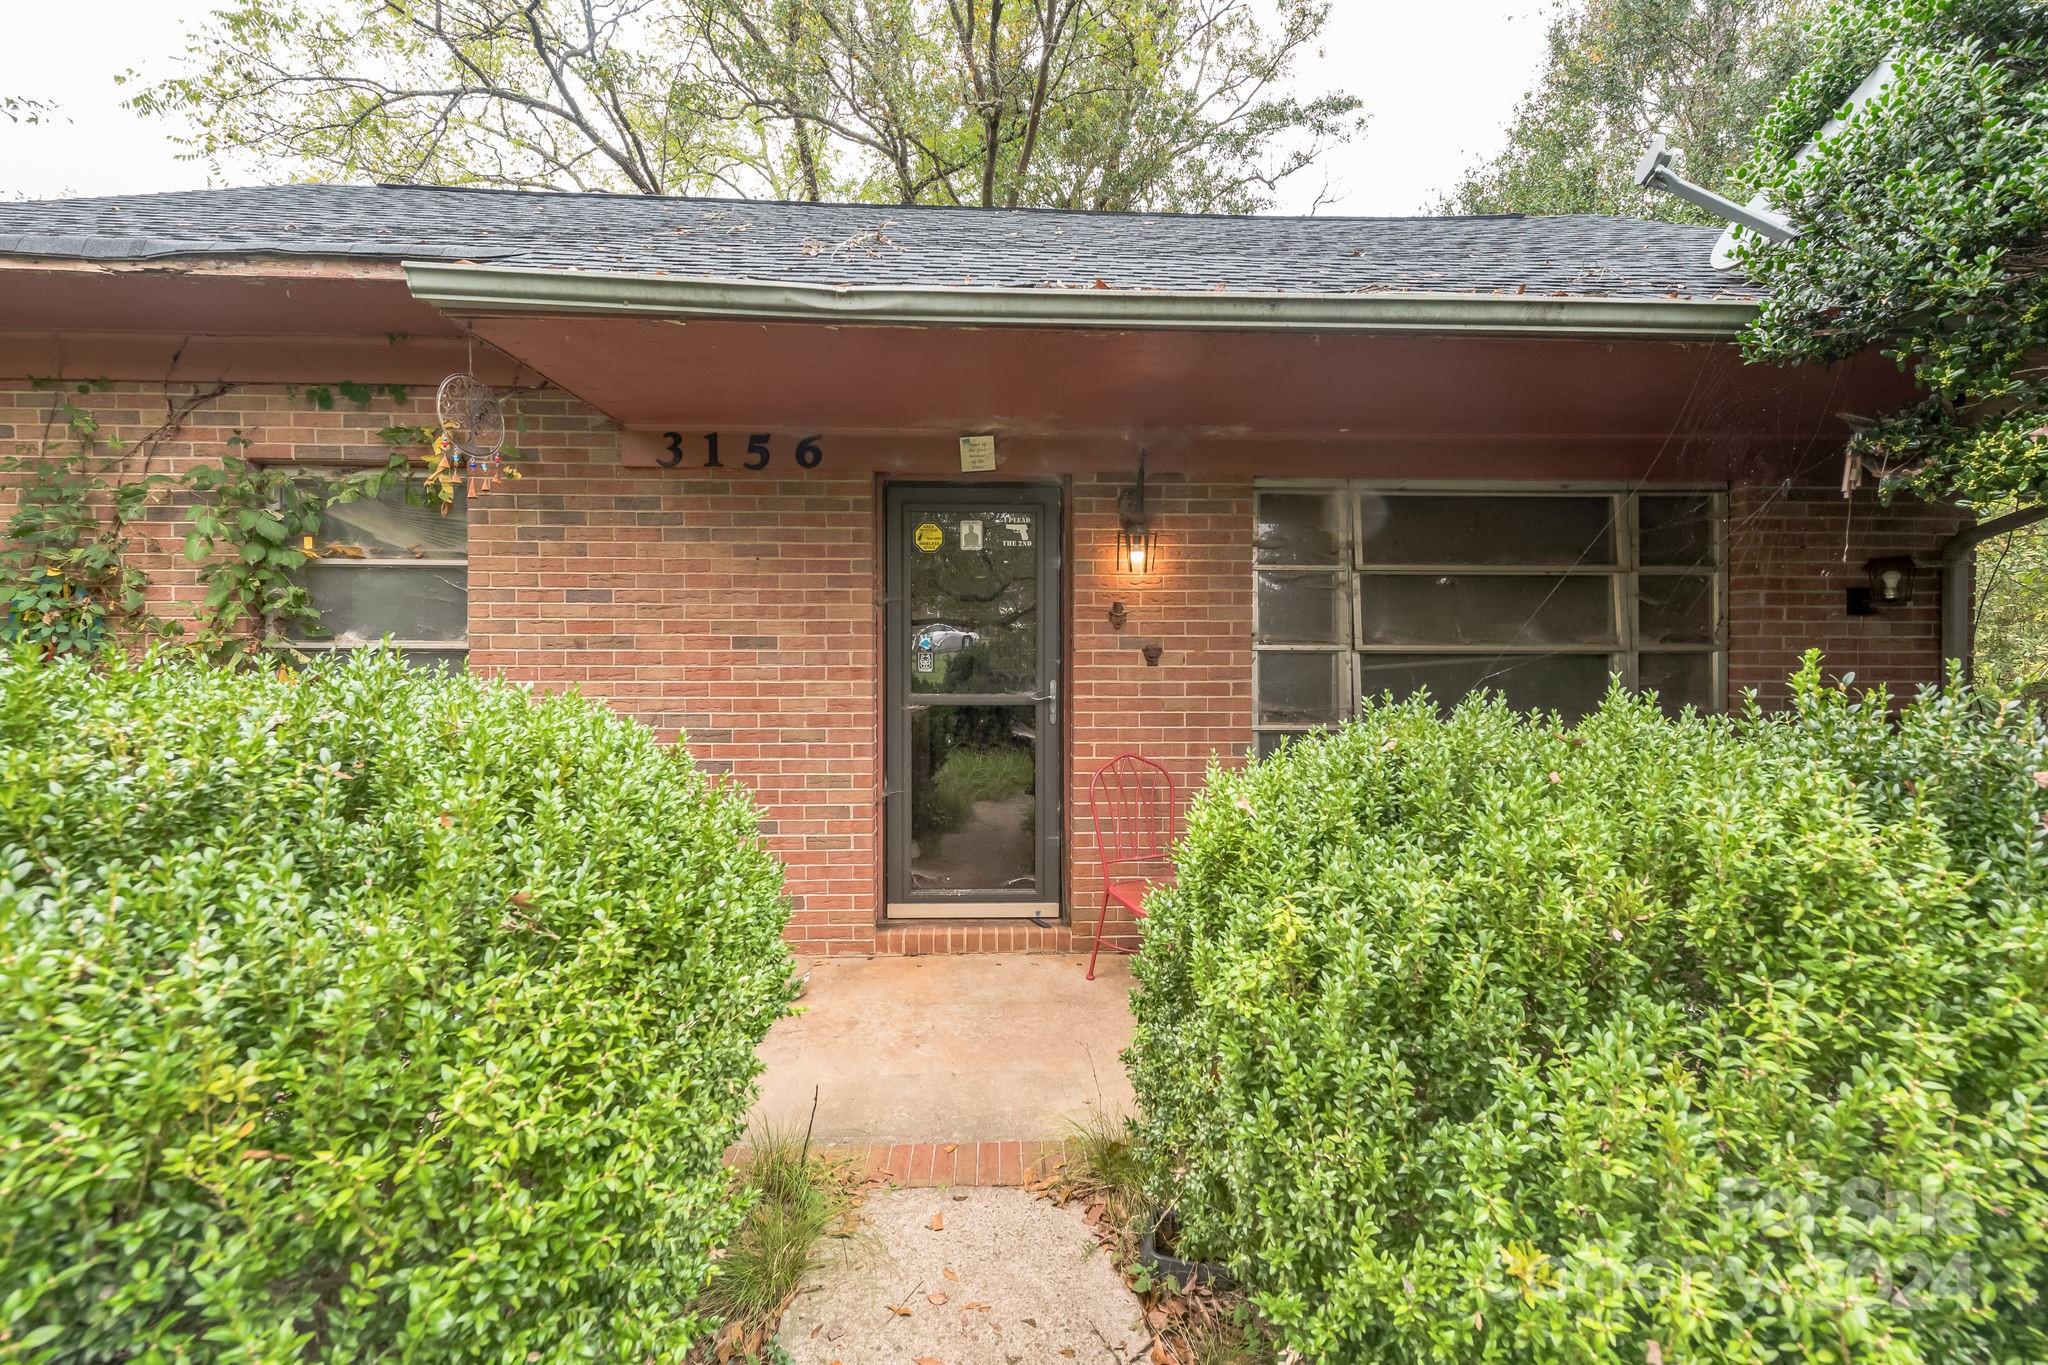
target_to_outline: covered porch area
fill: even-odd
[[[1015,1185],[1081,1126],[1105,1121],[1114,1125],[1133,1112],[1133,1095],[1118,1055],[1132,1037],[1129,960],[1105,955],[1092,982],[1085,979],[1085,953],[808,958],[799,962],[810,983],[796,1015],[778,1022],[759,1050],[766,1068],[750,1123],[754,1129],[801,1135],[809,1123],[814,1146],[858,1154],[874,1174],[899,1184]]]

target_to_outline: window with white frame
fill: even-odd
[[[1666,709],[1719,710],[1725,691],[1724,497],[1710,490],[1558,486],[1523,488],[1290,482],[1259,485],[1255,503],[1255,726],[1262,755],[1290,736],[1336,723],[1385,692],[1401,698],[1423,688],[1446,705],[1481,687],[1497,692],[1516,708],[1556,710],[1574,718],[1594,708],[1616,674],[1629,686],[1656,692]]]
[[[390,638],[412,663],[460,670],[467,657],[467,491],[457,484],[453,504],[444,512],[416,488],[396,480],[379,494],[328,507],[316,543],[317,557],[301,568],[300,578],[320,616],[316,625],[289,627],[286,635],[295,648],[311,652],[354,649]]]

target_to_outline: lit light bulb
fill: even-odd
[[[1886,569],[1881,573],[1882,589],[1882,597],[1888,601],[1897,600],[1901,583],[1903,579],[1903,572],[1897,569]]]
[[[1129,559],[1131,570],[1135,572],[1141,572],[1144,566],[1145,558],[1145,549],[1141,543],[1133,543],[1129,550]]]

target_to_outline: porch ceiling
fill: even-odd
[[[1745,365],[1730,344],[1437,335],[848,325],[746,320],[521,314],[471,318],[478,335],[632,429],[766,428],[878,434],[995,431],[1009,435],[1119,438],[1178,432],[1244,439],[1577,437],[1642,441],[1707,432],[1787,445],[1839,438],[1838,412],[1869,410],[1898,397],[1902,380],[1878,357],[1865,357],[1825,370],[1788,371]]]

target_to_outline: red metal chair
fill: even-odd
[[[1086,979],[1094,980],[1097,957],[1104,947],[1129,954],[1133,950],[1103,943],[1107,912],[1112,902],[1126,906],[1136,919],[1144,919],[1143,896],[1152,886],[1172,881],[1171,852],[1176,839],[1177,790],[1170,774],[1159,764],[1135,754],[1123,754],[1101,767],[1090,784],[1090,805],[1103,881],[1104,893]],[[1134,875],[1147,864],[1163,868],[1163,874]]]

